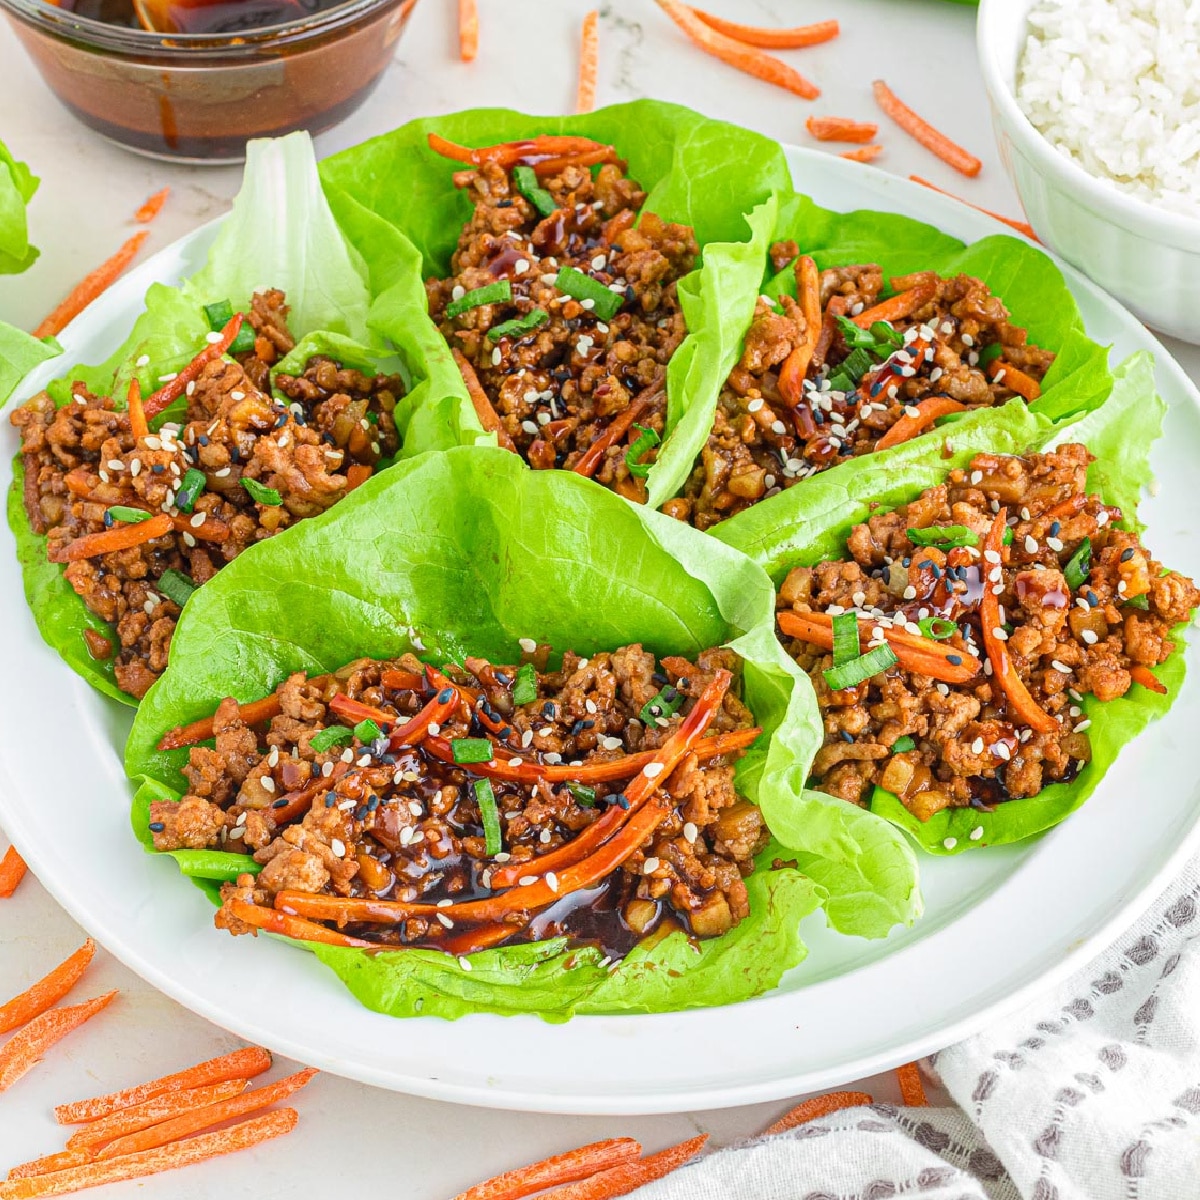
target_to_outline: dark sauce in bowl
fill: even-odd
[[[163,26],[178,34],[199,35],[228,35],[301,21],[344,4],[348,0],[166,0],[161,6],[167,19]],[[59,0],[57,7],[93,21],[135,29],[143,28],[132,0]]]

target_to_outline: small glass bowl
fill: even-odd
[[[316,135],[342,121],[367,98],[388,63],[416,0],[353,0],[300,21],[226,35],[165,35],[100,22],[57,8],[43,0],[0,0],[0,6],[53,93],[77,119],[107,138],[143,155],[213,165],[241,161],[247,140],[305,129]]]

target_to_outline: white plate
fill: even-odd
[[[553,1027],[533,1018],[471,1017],[453,1024],[431,1019],[399,1021],[364,1010],[314,958],[275,940],[231,937],[214,929],[209,902],[178,873],[171,859],[145,855],[128,827],[129,792],[119,758],[129,716],[93,692],[40,641],[24,602],[8,531],[0,548],[0,603],[9,616],[0,629],[6,685],[0,697],[0,821],[45,886],[102,944],[158,988],[219,1025],[295,1059],[372,1084],[443,1100],[553,1112],[646,1113],[701,1109],[781,1098],[872,1074],[955,1041],[1073,969],[1127,924],[1168,881],[1197,841],[1197,781],[1190,764],[1198,692],[1191,682],[1169,715],[1129,747],[1084,809],[1036,843],[921,861],[927,914],[915,928],[874,943],[829,934],[818,914],[803,925],[811,956],[770,995],[737,1007],[654,1016],[590,1017]],[[1156,353],[1159,386],[1170,405],[1166,435],[1153,454],[1162,492],[1145,504],[1152,546],[1163,561],[1200,576],[1200,537],[1193,526],[1195,462],[1200,461],[1200,399],[1182,372],[1137,321],[1081,276],[1063,267],[1093,338],[1114,345],[1114,360],[1144,347]],[[874,208],[920,217],[968,241],[1005,230],[984,216],[900,179],[814,151],[789,152],[799,186],[833,209]],[[210,226],[191,235],[132,272],[65,332],[66,362],[102,359],[125,334],[152,279],[172,283],[198,265],[214,232]],[[51,362],[30,385],[54,377]]]

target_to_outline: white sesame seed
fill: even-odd
[[[1051,661],[1051,666],[1054,670],[1064,674],[1070,674],[1071,669],[1059,660],[1055,659]]]
[[[209,345],[219,343],[222,339],[222,333],[215,331],[206,334],[206,340]]]
[[[333,761],[327,761],[321,765],[321,773],[323,777],[327,778],[332,774],[333,768]]]
[[[521,423],[521,427],[523,431],[531,435],[537,435],[539,431],[538,425],[533,420],[523,420]]]
[[[182,537],[185,544],[190,548],[194,548],[197,543],[195,537],[190,533],[184,530]]]
[[[330,844],[330,848],[337,857],[345,857],[346,853],[346,846],[339,838],[332,838]]]
[[[558,879],[556,874],[552,871],[545,874],[545,881],[550,890],[556,893],[558,892]]]
[[[523,748],[528,748],[531,746],[534,734],[532,729],[526,729],[521,736],[521,744]]]
[[[423,814],[423,809],[421,803],[415,800],[410,800],[408,806],[410,813],[415,817],[421,817]]]
[[[977,485],[981,483],[983,479],[983,472],[976,470],[970,474],[970,483],[973,485]]]
[[[460,299],[465,295],[466,289],[461,285],[456,285],[452,288],[451,299],[456,301]]]
[[[1004,641],[1008,640],[1008,634],[1003,628],[998,627],[993,630],[993,635],[997,640]]]
[[[917,592],[915,586],[910,585],[903,591],[903,599],[908,600],[912,600],[916,598]]]
[[[431,722],[428,728],[428,732],[433,736],[438,736],[442,730],[439,722]]]
[[[593,310],[595,306],[595,300],[591,298],[585,298],[579,301],[582,308],[589,311]]]
[[[607,736],[600,739],[602,747],[606,750],[617,750],[622,748],[623,743],[621,738],[613,736]]]
[[[514,757],[508,760],[508,765],[515,768],[521,766],[523,760],[519,757]]]
[[[266,792],[273,793],[276,791],[276,786],[273,778],[269,775],[263,775],[260,780],[261,785]]]
[[[228,837],[231,839],[239,839],[244,837],[245,831],[243,827],[236,827],[228,831]]]
[[[1039,548],[1037,541],[1030,535],[1026,535],[1024,539],[1024,547],[1027,552],[1031,554],[1034,554],[1038,552]]]
[[[454,923],[452,919],[444,913],[439,912],[435,914],[436,918],[443,927],[447,929],[451,929],[454,928]]]
[[[596,714],[598,710],[595,701],[589,698],[584,702],[585,711],[592,715]]]
[[[786,431],[786,426],[781,420],[775,420],[770,427],[772,432],[778,435],[783,435]]]
[[[461,968],[465,972],[470,972],[473,968],[468,958],[464,956],[458,956],[458,962]]]
[[[518,883],[519,886],[530,886],[538,882],[538,877],[533,875],[519,876]]]
[[[363,754],[357,761],[357,766],[364,767],[370,765],[371,761],[371,757],[370,754]]]
[[[121,472],[124,468],[124,464],[122,460],[118,459],[111,459],[106,464],[109,470],[113,472]]]
[[[660,865],[660,860],[656,857],[651,856],[645,859],[643,866],[643,873],[647,875],[652,874]]]
[[[913,405],[907,405],[903,407],[905,415],[916,418],[921,416],[920,409]]]
[[[530,268],[530,263],[528,259],[522,258],[515,261],[513,268],[514,273],[519,275],[527,272]]]
[[[511,854],[502,850],[494,856],[494,861],[498,863],[505,863],[511,860]]]
[[[1000,564],[1002,560],[1000,555],[997,551],[990,550],[985,550],[983,556],[986,561],[993,564]]]
[[[347,748],[340,754],[341,761],[348,764],[352,762],[354,757],[352,749]]]
[[[695,843],[698,837],[698,829],[695,823],[688,821],[683,828],[683,834],[685,838],[689,843]]]
[[[957,845],[957,839],[953,837],[948,837],[944,840],[943,845],[946,850],[953,850]]]
[[[651,762],[644,767],[642,772],[647,778],[652,780],[658,777],[664,771],[664,765],[660,762]]]
[[[1090,629],[1086,629],[1082,630],[1081,636],[1084,642],[1089,645],[1094,645],[1098,640],[1098,635]]]
[[[971,745],[971,752],[976,755],[978,755],[982,753],[984,749],[984,743],[981,736],[975,739]]]
[[[969,838],[974,841],[980,840],[984,834],[984,830],[982,826],[977,826],[970,831]]]
[[[1006,761],[1009,761],[1011,757],[1011,753],[1006,744],[1001,742],[996,745],[995,752],[1000,758]]]
[[[409,826],[405,826],[400,829],[399,839],[401,846],[408,846],[412,840],[414,831]]]
[[[189,524],[194,528],[200,528],[205,522],[207,514],[202,512],[193,515],[190,519]]]
[[[536,651],[537,645],[533,639],[529,638],[520,638],[518,643],[522,651],[531,654]]]
[[[499,366],[502,360],[502,355],[501,350],[498,346],[493,349],[491,358],[492,365]]]
[[[1060,552],[1064,549],[1064,544],[1060,538],[1053,536],[1048,536],[1046,540],[1046,545],[1052,550],[1056,552]]]
[[[1083,732],[1090,727],[1091,723],[1090,719],[1086,719],[1081,721],[1074,726],[1074,732]]]

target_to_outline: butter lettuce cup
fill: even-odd
[[[535,1012],[551,1020],[587,1012],[655,1011],[734,1002],[766,991],[805,957],[799,920],[820,906],[836,930],[875,938],[920,913],[914,858],[901,835],[874,814],[800,790],[816,741],[811,689],[773,635],[774,592],[765,574],[741,554],[566,472],[530,472],[514,454],[480,446],[421,456],[367,482],[332,513],[252,549],[197,594],[180,623],[170,668],[142,702],[127,749],[127,771],[138,784],[133,829],[149,850],[161,847],[220,904],[218,924],[235,932],[272,931],[299,937],[370,1007],[396,1015]]]

